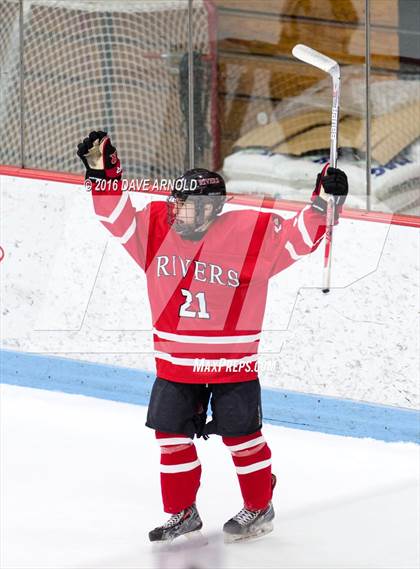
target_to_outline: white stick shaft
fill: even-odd
[[[340,99],[340,68],[337,62],[325,55],[303,44],[297,44],[292,51],[293,55],[298,59],[322,70],[331,75],[333,86],[333,95],[330,138],[330,166],[336,169],[337,159],[338,137],[339,111]],[[323,279],[322,288],[323,292],[329,292],[331,279],[331,270],[333,231],[335,215],[335,202],[333,196],[328,199],[326,219],[325,249],[324,256]]]
[[[332,112],[331,123],[330,146],[330,166],[336,169],[337,159],[338,136],[339,120],[340,89],[340,76],[333,76],[333,95]]]
[[[322,289],[325,294],[330,291],[331,278],[332,254],[334,220],[335,218],[335,202],[332,196],[328,200],[327,206],[326,223],[325,248],[324,258],[323,279]],[[332,76],[333,84],[333,96],[330,141],[330,166],[336,169],[337,161],[338,135],[339,127],[340,85],[340,74]]]
[[[328,200],[327,206],[326,223],[324,258],[323,276],[322,289],[324,293],[328,293],[330,289],[331,279],[331,270],[333,235],[333,231],[335,215],[335,202],[332,196]]]

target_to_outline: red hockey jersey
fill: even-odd
[[[286,220],[273,213],[250,210],[232,211],[218,215],[200,241],[183,240],[168,223],[166,202],[152,202],[141,211],[136,212],[126,191],[119,195],[92,192],[95,212],[102,223],[125,248],[135,261],[146,273],[152,316],[157,376],[172,381],[192,383],[236,382],[257,379],[256,361],[266,301],[269,278],[290,266],[301,257],[310,253],[318,246],[325,232],[325,218],[308,205],[292,218]]]

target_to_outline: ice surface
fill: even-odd
[[[145,407],[12,386],[2,386],[1,393],[1,505],[1,569],[70,569],[147,568],[171,569],[262,568],[406,569],[419,567],[419,447],[413,444],[379,442],[368,439],[354,439],[265,425],[264,431],[273,453],[273,468],[278,478],[274,501],[276,516],[274,532],[261,540],[228,546],[223,545],[220,530],[223,523],[242,506],[236,477],[229,454],[218,437],[196,442],[204,473],[197,503],[209,538],[209,545],[198,550],[185,548],[174,552],[154,551],[147,539],[147,531],[167,518],[161,509],[159,483],[159,453],[152,431],[144,427]]]

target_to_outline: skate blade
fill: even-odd
[[[227,544],[243,542],[254,540],[264,536],[272,532],[274,528],[272,522],[268,522],[259,528],[255,533],[243,535],[239,534],[232,534],[224,533],[224,543]]]
[[[160,551],[174,551],[193,548],[208,545],[208,541],[206,537],[202,534],[201,530],[194,530],[196,531],[189,532],[176,537],[172,539],[157,541],[152,542],[153,549]]]
[[[184,535],[179,537],[184,537],[189,543],[192,546],[201,546],[208,545],[208,539],[202,534],[201,530],[196,530],[185,534]]]

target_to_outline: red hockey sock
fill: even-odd
[[[161,488],[164,511],[168,513],[177,513],[190,506],[195,502],[198,489],[200,484],[201,466],[197,456],[196,449],[192,439],[180,434],[169,434],[156,431],[155,434],[161,449]]]
[[[265,509],[272,498],[271,465],[271,452],[260,430],[250,435],[238,437],[223,437],[223,441],[231,452],[236,469],[245,507],[250,510],[256,510]]]

